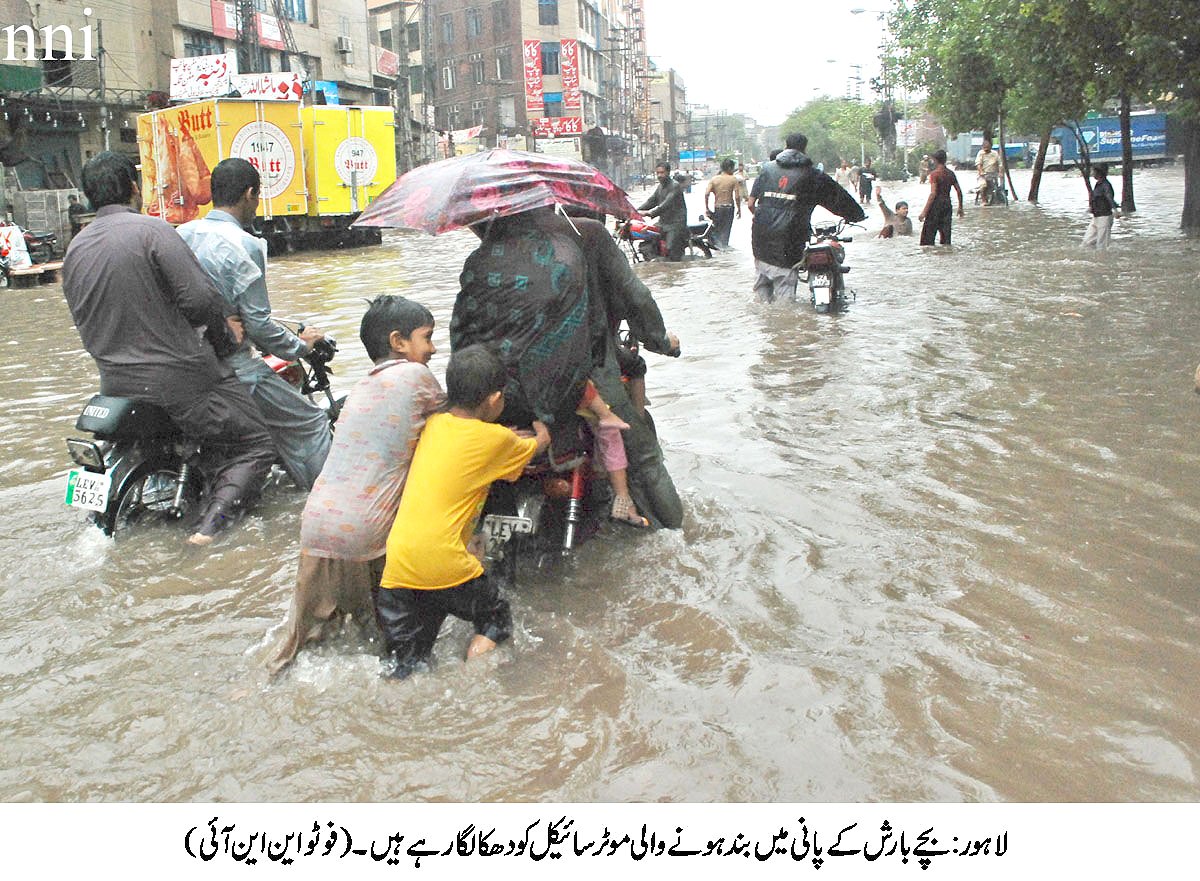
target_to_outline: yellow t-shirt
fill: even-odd
[[[483,566],[466,548],[493,480],[517,480],[538,446],[533,438],[522,438],[503,426],[441,412],[428,418],[414,454],[398,511],[387,541],[386,562],[381,584],[383,588],[444,589],[455,587],[483,574]]]

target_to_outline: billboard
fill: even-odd
[[[531,133],[536,138],[550,138],[583,135],[583,122],[581,117],[543,117],[530,120]]]
[[[219,54],[172,59],[170,63],[170,78],[169,95],[171,100],[192,100],[227,95],[232,89],[233,78],[238,74],[236,51]]]

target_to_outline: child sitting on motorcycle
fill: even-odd
[[[496,582],[466,546],[493,480],[517,480],[532,457],[550,444],[549,432],[541,421],[533,421],[533,439],[495,423],[504,409],[504,390],[510,378],[502,362],[484,345],[475,343],[453,353],[446,372],[447,408],[429,417],[413,457],[409,475],[387,543],[386,563],[380,585],[373,590],[376,614],[391,661],[390,678],[404,678],[427,664],[441,625],[448,614],[473,623],[476,632],[465,653],[468,659],[489,651],[511,635],[511,611]]]
[[[431,340],[435,322],[427,307],[399,296],[383,295],[372,301],[361,323],[360,338],[375,366],[352,390],[340,414],[337,431],[323,469],[309,495],[301,520],[301,553],[297,581],[284,631],[268,666],[274,674],[289,664],[307,641],[320,638],[343,614],[352,614],[363,623],[373,619],[372,592],[383,572],[386,543],[406,479],[413,452],[428,416],[440,408],[445,396],[427,364],[436,350]]]

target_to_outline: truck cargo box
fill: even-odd
[[[299,103],[295,102],[218,98],[203,100],[142,114],[138,120],[138,140],[141,163],[144,212],[164,219],[173,224],[181,224],[206,214],[211,208],[210,170],[221,160],[232,157],[244,158],[258,169],[262,177],[259,216],[265,219],[306,215],[309,210]]]
[[[315,217],[354,215],[362,211],[396,179],[394,111],[389,107],[316,105],[302,107],[301,114],[305,148],[309,215]]]

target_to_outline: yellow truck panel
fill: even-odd
[[[308,214],[315,217],[355,214],[362,211],[396,179],[394,113],[390,107],[314,105],[301,108],[309,199]]]
[[[264,218],[305,215],[309,210],[299,103],[218,98],[199,101],[142,114],[138,120],[138,139],[141,162],[144,211],[176,225],[205,215],[211,208],[210,170],[222,159],[233,157],[245,158],[258,168],[262,177],[262,197],[257,215]]]

